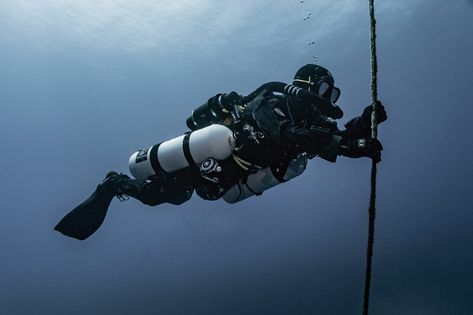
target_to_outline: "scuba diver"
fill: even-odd
[[[378,140],[371,138],[371,125],[372,105],[367,106],[360,115],[346,122],[344,130],[338,129],[336,119],[343,117],[343,112],[336,104],[341,90],[334,85],[334,78],[328,70],[316,64],[307,64],[298,70],[291,84],[276,82],[266,83],[247,96],[241,96],[235,92],[218,94],[193,111],[186,123],[190,131],[181,136],[152,146],[134,153],[129,160],[129,169],[134,178],[113,171],[109,172],[90,197],[70,212],[54,228],[65,235],[81,240],[88,238],[100,227],[104,220],[109,206],[114,196],[123,201],[131,197],[151,206],[167,203],[179,205],[190,199],[194,191],[205,200],[223,199],[229,203],[235,203],[254,195],[261,195],[265,190],[303,174],[309,159],[318,157],[334,163],[339,155],[353,158],[368,157],[377,162],[381,160],[382,145]],[[378,101],[375,115],[378,123],[384,122],[387,118],[384,106]]]

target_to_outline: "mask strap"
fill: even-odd
[[[309,89],[307,90],[311,91],[311,86],[314,86],[316,82],[311,80],[311,76],[309,76],[309,80],[295,79],[293,79],[293,82],[298,82],[305,83],[309,85]]]

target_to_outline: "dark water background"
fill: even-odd
[[[239,1],[102,1],[44,1],[40,2],[4,0],[0,4],[0,180],[0,313],[5,314],[357,314],[361,308],[369,191],[370,160],[341,159],[335,164],[314,159],[303,176],[236,205],[194,199],[181,206],[163,205],[152,209],[133,200],[124,204],[114,201],[103,228],[87,241],[78,242],[52,231],[56,221],[91,192],[108,170],[127,171],[127,159],[134,150],[180,135],[186,130],[185,120],[192,109],[220,91],[236,91],[245,95],[266,81],[290,81],[297,68],[318,56],[318,62],[330,69],[343,92],[339,103],[346,112],[342,122],[357,114],[370,102],[367,4],[361,1]],[[390,119],[379,130],[385,149],[378,177],[378,213],[371,309],[373,314],[473,314],[473,178],[473,95],[473,5],[471,1],[416,1],[378,1],[379,93],[388,110]],[[303,21],[309,10],[311,19]]]

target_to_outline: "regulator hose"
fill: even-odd
[[[314,93],[293,85],[288,84],[281,82],[269,82],[264,84],[251,93],[245,97],[243,99],[245,103],[249,102],[265,89],[271,92],[276,92],[281,93],[286,95],[290,95],[300,100],[300,101],[314,105],[317,111],[331,118],[335,119],[339,119],[343,117],[343,112],[338,106]]]

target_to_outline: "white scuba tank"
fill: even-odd
[[[137,179],[145,180],[152,176],[162,173],[168,173],[201,163],[208,158],[213,158],[217,160],[224,160],[231,156],[235,148],[235,140],[232,131],[224,125],[214,124],[158,144],[146,149],[135,152],[129,159],[129,168],[132,175]]]
[[[256,194],[260,194],[264,191],[281,183],[287,181],[300,175],[305,171],[308,159],[306,155],[301,155],[291,161],[285,174],[282,181],[278,180],[274,175],[270,167],[262,169],[253,174],[249,175],[246,181],[241,180],[224,194],[223,199],[228,203],[236,203]]]

